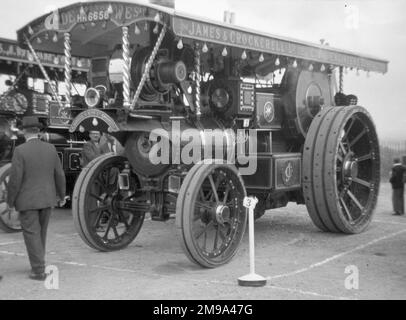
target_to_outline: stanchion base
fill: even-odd
[[[239,286],[248,287],[262,287],[266,285],[267,284],[267,280],[263,277],[259,275],[255,274],[249,274],[238,279],[238,282]]]

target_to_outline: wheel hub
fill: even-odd
[[[348,155],[344,161],[343,167],[343,171],[344,179],[348,180],[349,179],[353,179],[358,177],[359,169],[359,165],[357,160],[352,156],[354,156],[352,153]]]
[[[216,212],[216,221],[221,225],[225,225],[223,224],[230,220],[231,212],[229,207],[227,206],[221,205],[217,207]]]
[[[350,162],[346,163],[344,168],[345,170],[345,176],[348,178],[354,178],[358,176],[358,163],[355,161],[348,161]]]

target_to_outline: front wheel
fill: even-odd
[[[83,241],[92,248],[104,252],[120,250],[128,246],[138,235],[142,227],[145,216],[145,204],[140,203],[139,182],[135,174],[128,170],[129,177],[128,182],[129,186],[127,191],[121,191],[119,187],[119,175],[125,170],[128,165],[124,157],[110,155],[106,155],[95,160],[88,165],[82,172],[78,179],[73,193],[72,206],[73,216],[76,228]]]
[[[188,174],[179,193],[176,210],[177,214],[177,224],[179,237],[185,253],[192,262],[206,268],[214,268],[228,263],[236,254],[245,232],[247,221],[247,212],[243,205],[243,201],[246,195],[245,187],[237,169],[233,166],[218,162],[214,162],[210,164],[204,163],[197,164]]]
[[[317,227],[324,231],[339,233],[354,234],[360,233],[366,230],[372,221],[374,210],[376,206],[380,183],[380,155],[378,138],[374,124],[369,114],[364,108],[357,106],[351,107],[332,107],[326,108],[317,115],[310,128],[306,139],[303,157],[303,191],[306,203],[310,216]]]
[[[8,233],[15,233],[23,231],[21,225],[19,218],[19,213],[14,209],[10,209],[6,202],[7,190],[7,185],[9,181],[9,177],[11,168],[11,164],[6,164],[0,168],[0,229]]]

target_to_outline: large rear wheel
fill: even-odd
[[[307,207],[311,218],[317,227],[324,231],[339,233],[356,234],[365,231],[371,223],[378,196],[380,181],[380,158],[378,138],[374,124],[369,114],[364,108],[357,106],[351,107],[330,107],[323,110],[317,115],[310,128],[305,143],[303,159],[303,190]]]
[[[182,246],[188,258],[193,262],[205,268],[214,268],[226,264],[235,256],[243,237],[247,222],[247,214],[243,204],[246,193],[245,187],[237,169],[233,166],[227,165],[221,162],[214,162],[210,164],[204,163],[197,164],[188,174],[179,193],[177,204],[177,226]]]
[[[140,200],[142,196],[139,192],[139,182],[136,175],[128,169],[128,163],[124,157],[110,155],[106,155],[97,159],[92,162],[84,169],[79,177],[74,190],[72,202],[72,208],[73,216],[76,228],[81,237],[90,247],[100,251],[105,252],[120,250],[128,246],[138,235],[144,222],[146,205]],[[125,170],[129,172],[129,191],[123,191],[119,189],[119,175]]]
[[[11,168],[11,164],[7,164],[0,168],[0,229],[8,233],[16,233],[22,231],[21,224],[19,218],[19,213],[14,209],[10,209],[6,202],[7,194],[7,185],[9,181],[9,177]]]

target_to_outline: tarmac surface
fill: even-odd
[[[0,276],[4,276],[0,283],[0,299],[82,299],[190,300],[222,300],[325,299],[329,300],[342,299],[406,299],[406,218],[392,216],[390,185],[383,185],[373,224],[367,232],[352,236],[337,235],[320,232],[312,223],[304,206],[291,205],[287,208],[271,211],[256,223],[256,257],[257,273],[268,278],[268,286],[261,288],[244,288],[238,286],[237,279],[249,273],[248,233],[235,259],[230,264],[214,270],[201,269],[190,262],[184,254],[178,241],[175,221],[171,220],[165,223],[146,221],[138,238],[125,250],[112,253],[100,253],[89,248],[78,236],[69,210],[56,210],[53,215],[49,230],[47,264],[57,266],[59,277],[59,290],[45,289],[44,283],[28,280],[29,266],[25,248],[21,234],[8,234],[0,232]]]

